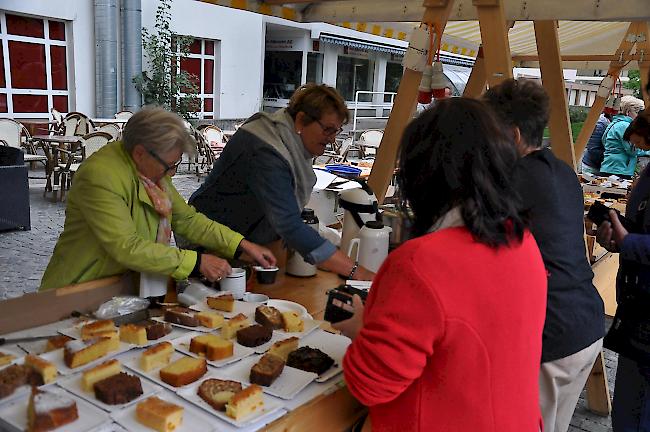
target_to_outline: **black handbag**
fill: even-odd
[[[610,328],[603,341],[603,346],[624,356],[639,363],[646,364],[650,364],[650,296],[646,295],[635,295],[627,297],[618,305],[614,320]]]

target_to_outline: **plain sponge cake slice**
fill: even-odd
[[[84,325],[81,329],[81,338],[84,340],[96,337],[95,333],[107,331],[113,331],[117,330],[112,320],[100,320]]]
[[[264,404],[262,390],[260,386],[253,384],[245,389],[235,394],[226,405],[226,414],[232,418],[240,420],[256,412],[263,410]]]
[[[148,371],[158,367],[162,367],[168,364],[174,351],[173,345],[169,342],[165,341],[149,348],[143,352],[140,358],[140,366],[144,371]]]
[[[232,356],[234,351],[234,346],[232,342],[216,335],[210,334],[206,334],[198,336],[191,339],[190,348],[189,347],[190,352],[196,353],[201,355],[205,355],[207,359],[212,361],[219,360]]]
[[[121,366],[118,360],[112,359],[97,366],[83,372],[82,377],[82,387],[86,392],[93,392],[94,384],[104,379],[117,374],[121,372]]]
[[[206,301],[209,307],[217,310],[229,312],[233,312],[234,308],[234,297],[230,294],[226,294],[216,297],[207,297]]]
[[[152,396],[143,401],[138,403],[136,407],[136,417],[139,422],[144,425],[159,432],[172,432],[178,428],[182,423],[183,414],[184,408],[156,397]]]
[[[160,377],[162,381],[174,387],[180,387],[196,381],[207,372],[207,363],[205,358],[183,357],[160,370]]]
[[[75,368],[91,362],[104,356],[108,353],[112,343],[111,339],[107,338],[92,338],[94,339],[82,340],[75,340],[67,342],[64,347],[64,363],[70,368]]]

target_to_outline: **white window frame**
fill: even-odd
[[[69,40],[68,22],[62,20],[39,16],[34,17],[28,16],[26,17],[39,19],[44,22],[44,38],[29,37],[8,34],[6,15],[24,15],[12,12],[0,11],[0,26],[2,30],[0,37],[3,52],[5,77],[5,88],[0,88],[0,93],[7,94],[7,113],[0,113],[0,118],[32,119],[49,118],[53,106],[53,96],[66,96],[68,100],[68,110],[70,110],[71,102],[70,98],[71,76],[71,50]],[[44,45],[45,57],[46,89],[13,89],[11,75],[9,45],[10,41],[33,43]],[[51,69],[52,71],[50,46],[64,46],[66,51],[67,90],[52,90],[52,82]],[[20,95],[47,95],[48,112],[43,113],[39,112],[23,113],[14,113],[13,106],[13,94]],[[49,39],[49,24],[50,20],[64,23],[65,41]]]
[[[217,85],[215,77],[216,77],[217,59],[217,49],[218,45],[216,40],[199,38],[200,37],[188,36],[192,38],[196,41],[200,41],[201,52],[200,54],[190,53],[183,58],[191,58],[200,60],[200,78],[199,93],[195,95],[200,99],[200,111],[195,113],[199,119],[204,119],[206,114],[213,116],[210,120],[217,118],[216,113],[217,104],[216,97],[216,93]],[[212,60],[213,62],[212,81],[213,93],[205,93],[204,77],[205,71],[205,60]],[[205,112],[205,98],[213,99],[213,107],[211,112]],[[213,54],[205,54],[205,41],[211,41],[213,44]],[[181,72],[180,59],[177,63],[177,73]]]

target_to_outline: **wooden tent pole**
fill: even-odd
[[[596,95],[596,97],[574,145],[576,158],[580,162],[587,142],[591,135],[598,119],[605,105],[607,98]],[[627,40],[628,33],[637,34],[641,24],[637,22],[631,22],[616,52],[617,56],[624,55],[628,55],[635,45],[635,41]],[[618,61],[612,61],[608,70],[608,74],[618,77],[622,68],[625,64]]]
[[[379,203],[382,203],[394,172],[396,158],[403,132],[411,117],[413,104],[417,97],[418,88],[423,74],[407,68],[404,72],[394,102],[393,107],[382,138],[368,182],[375,194]],[[425,11],[422,22],[436,24],[437,29],[442,33],[445,27],[453,5],[453,0],[424,0]]]
[[[648,22],[642,22],[640,25],[640,33],[645,34],[645,40],[641,42],[637,43],[637,53],[642,50],[643,52],[643,60],[639,61],[639,65],[641,88],[641,94],[646,108],[650,108],[650,96],[646,90],[648,83],[648,76],[650,72],[650,26]]]
[[[486,78],[489,86],[493,86],[498,84],[508,78],[512,78],[512,62],[508,38],[508,31],[509,27],[506,24],[502,0],[472,0],[473,5],[477,7],[477,13],[479,21],[486,73]]]
[[[485,91],[487,77],[485,68],[483,51],[482,47],[479,47],[478,53],[469,78],[464,90],[463,95],[465,97],[477,98]]]
[[[554,20],[535,21],[534,26],[537,48],[540,59],[540,67],[543,86],[549,95],[551,108],[549,122],[549,127],[553,153],[559,158],[575,169],[575,160],[566,93],[565,88],[557,27],[558,23]]]

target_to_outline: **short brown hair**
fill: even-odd
[[[517,127],[526,144],[533,147],[542,147],[544,129],[547,125],[550,114],[550,101],[548,95],[542,86],[534,81],[526,79],[508,79],[491,88],[483,95],[483,99],[494,111],[500,121],[509,127]]]
[[[295,119],[297,115],[301,111],[313,120],[318,120],[327,112],[335,112],[346,125],[349,120],[349,112],[343,99],[336,89],[324,84],[307,83],[296,90],[290,100],[287,109],[288,113]]]
[[[647,110],[642,110],[634,120],[630,124],[624,133],[623,138],[628,142],[632,134],[638,135],[644,138],[647,143],[650,143],[650,112]]]

